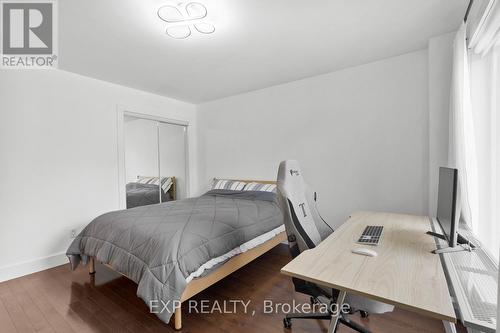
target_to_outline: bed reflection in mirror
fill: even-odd
[[[182,125],[170,124],[165,122],[137,117],[138,116],[125,115],[124,120],[125,175],[126,179],[126,209],[148,205],[162,203],[186,197],[186,127]]]

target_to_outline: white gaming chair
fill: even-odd
[[[296,160],[288,160],[280,163],[277,182],[278,188],[278,196],[283,210],[290,251],[293,258],[305,250],[313,248],[334,231],[321,217],[316,208],[316,193],[310,191],[302,176],[301,168]],[[335,302],[339,290],[331,290],[293,277],[295,290],[311,296],[311,302]],[[383,313],[392,311],[394,307],[390,305],[353,295],[348,295],[346,301],[354,311],[359,311],[364,318],[369,313]],[[284,319],[284,326],[287,328],[291,327],[291,318],[314,319],[330,319],[332,314],[316,314],[288,314]],[[349,320],[346,316],[339,317],[339,322],[359,332],[368,333],[369,331],[356,323]]]

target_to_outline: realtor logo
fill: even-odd
[[[56,28],[55,23],[55,2],[51,1],[25,2],[13,1],[1,1],[2,34],[1,32],[2,57],[1,68],[51,68],[56,67],[57,57],[55,53],[57,41],[55,37]]]

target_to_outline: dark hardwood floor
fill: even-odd
[[[175,332],[171,326],[165,324],[149,312],[149,307],[135,295],[137,286],[131,281],[101,265],[97,265],[97,272],[92,283],[86,268],[79,268],[73,273],[66,264],[58,267],[6,282],[0,283],[0,332]],[[317,332],[327,332],[328,321],[306,320],[294,320],[292,330],[284,329],[282,325],[283,314],[264,314],[264,300],[282,303],[291,303],[294,299],[299,302],[308,302],[308,297],[295,293],[290,279],[279,273],[280,268],[290,260],[287,247],[280,245],[240,270],[195,297],[196,301],[207,300],[210,308],[217,302],[222,305],[225,300],[250,300],[249,314],[243,314],[244,307],[240,305],[236,314],[214,314],[188,313],[188,304],[183,305],[183,332],[207,333],[214,332]],[[374,332],[393,333],[423,333],[444,332],[442,322],[397,309],[392,313],[377,315],[373,314],[367,319],[361,319],[359,315],[351,316],[355,321],[360,322]],[[353,332],[344,326],[337,332],[344,333]]]

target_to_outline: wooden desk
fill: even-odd
[[[436,246],[434,239],[425,233],[431,229],[429,217],[385,213],[359,212],[352,215],[347,221],[315,248],[302,253],[283,268],[281,272],[287,275],[352,294],[356,294],[445,321],[456,322],[456,318],[439,255],[430,253]],[[384,225],[383,235],[378,246],[372,247],[355,243],[367,225]],[[357,247],[369,247],[378,253],[378,257],[369,257],[351,253],[351,250]]]

